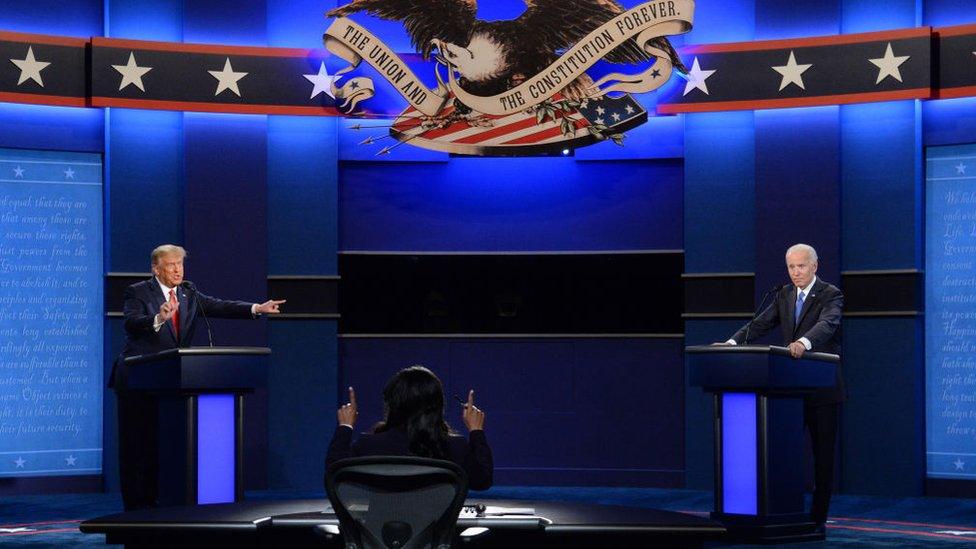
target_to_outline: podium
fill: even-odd
[[[819,388],[833,386],[836,382],[836,365],[839,361],[838,355],[806,352],[801,359],[792,359],[787,348],[770,346],[691,346],[685,349],[690,383],[714,394],[715,478],[715,506],[712,518],[724,524],[733,537],[772,543],[823,539],[823,533],[815,533],[815,525],[804,510],[804,453],[803,396]]]
[[[156,395],[159,405],[159,489],[158,496],[160,505],[191,505],[209,503],[228,503],[243,500],[243,396],[266,384],[267,361],[271,349],[255,347],[208,347],[171,349],[159,353],[129,357],[123,361],[128,389]]]

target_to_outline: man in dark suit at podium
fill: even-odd
[[[158,431],[157,399],[149,395],[128,390],[126,372],[120,363],[127,357],[156,353],[169,349],[190,346],[200,316],[224,318],[255,318],[262,314],[277,314],[283,301],[270,300],[259,304],[217,299],[198,292],[194,286],[183,278],[186,253],[183,247],[167,244],[156,248],[151,255],[152,278],[129,286],[124,293],[124,326],[126,338],[122,352],[113,365],[108,385],[115,390],[118,404],[120,482],[125,510],[156,507],[158,467],[157,447]]]
[[[731,345],[744,344],[761,337],[779,326],[783,345],[789,348],[791,356],[798,359],[807,351],[841,354],[841,314],[844,294],[836,287],[816,277],[818,258],[815,249],[805,244],[796,244],[786,251],[786,264],[792,284],[786,284],[776,291],[773,303],[733,335],[726,343]],[[811,518],[821,529],[826,521],[834,474],[834,458],[839,416],[839,406],[846,397],[839,363],[835,386],[820,389],[804,399],[804,422],[811,435],[815,471],[814,478],[815,484]]]

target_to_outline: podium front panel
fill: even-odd
[[[722,393],[720,402],[721,440],[721,479],[722,485],[721,512],[728,514],[757,515],[758,489],[757,437],[757,396],[753,393],[730,393]]]
[[[236,438],[236,426],[235,413],[236,397],[232,394],[204,394],[197,397],[197,504],[235,502],[236,458],[235,452]]]

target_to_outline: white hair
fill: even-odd
[[[801,243],[797,243],[789,248],[786,253],[787,257],[794,253],[801,252],[805,252],[812,263],[818,264],[818,256],[816,250],[811,246],[807,244]]]
[[[151,255],[151,264],[155,266],[158,262],[160,257],[164,255],[178,255],[182,258],[185,258],[187,254],[186,250],[180,246],[171,244],[163,244],[154,249]]]

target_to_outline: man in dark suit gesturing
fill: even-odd
[[[180,246],[167,244],[157,247],[151,254],[152,278],[129,286],[124,293],[124,314],[125,344],[109,378],[109,387],[116,391],[118,406],[120,480],[125,510],[156,506],[158,466],[157,450],[158,426],[157,400],[153,396],[128,390],[125,368],[121,364],[126,357],[150,354],[191,344],[199,315],[223,318],[254,318],[261,314],[277,314],[283,301],[270,300],[259,304],[217,299],[198,292],[194,286],[183,279],[186,251]]]
[[[745,344],[764,335],[779,326],[781,330],[782,344],[788,347],[792,357],[799,358],[807,351],[841,354],[841,314],[844,294],[836,287],[816,277],[818,258],[815,249],[805,244],[797,244],[787,249],[786,263],[792,284],[785,285],[778,290],[773,303],[759,314],[757,318],[739,330],[725,344]],[[821,528],[826,521],[834,474],[834,459],[840,404],[846,398],[839,363],[835,386],[820,389],[804,399],[804,422],[810,433],[814,456],[815,484],[811,518]]]

